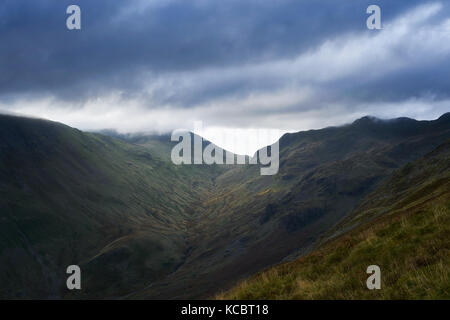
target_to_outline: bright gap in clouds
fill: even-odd
[[[275,129],[251,128],[236,128],[214,127],[204,127],[199,123],[197,122],[193,131],[196,134],[211,142],[225,150],[241,155],[246,155],[253,156],[257,150],[277,142],[283,134],[288,131],[284,131]]]

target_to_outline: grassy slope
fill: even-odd
[[[417,121],[409,119],[386,121],[364,118],[346,126],[291,134],[283,137],[280,144],[280,173],[274,176],[260,176],[258,167],[242,167],[231,170],[218,177],[216,189],[212,197],[200,203],[201,218],[192,226],[195,234],[192,248],[185,264],[163,281],[154,284],[151,288],[140,293],[132,298],[201,298],[216,293],[218,288],[226,288],[234,281],[245,278],[266,267],[278,263],[284,259],[290,259],[309,250],[319,237],[357,206],[361,200],[395,169],[422,156],[450,137],[450,117],[444,116],[435,121]]]
[[[213,178],[221,172],[220,168],[200,168],[193,166],[176,166],[151,154],[147,149],[101,135],[84,133],[66,126],[48,121],[0,116],[0,284],[0,296],[12,298],[31,297],[60,297],[65,280],[65,268],[70,264],[81,264],[86,288],[83,293],[90,297],[99,297],[123,295],[173,271],[182,263],[189,245],[186,240],[186,227],[197,213],[191,208],[211,191]]]
[[[424,158],[406,166],[394,173],[391,178],[374,191],[350,216],[335,227],[332,233],[342,235],[329,237],[316,251],[293,262],[283,264],[267,270],[241,283],[229,291],[216,297],[220,299],[422,299],[450,299],[450,142],[441,146]],[[365,283],[368,276],[365,272],[367,267],[373,264],[380,265],[382,274],[382,290],[368,290]]]
[[[203,297],[229,285],[237,276],[245,277],[308,247],[325,231],[358,204],[360,200],[397,167],[424,154],[450,136],[449,117],[429,122],[420,122],[406,119],[379,123],[366,118],[347,126],[287,135],[281,139],[281,165],[279,174],[271,177],[260,177],[258,167],[238,167],[233,169],[204,166],[174,166],[163,156],[170,148],[159,140],[145,139],[131,143],[95,134],[87,134],[56,123],[10,117],[0,117],[0,278],[0,297],[35,297],[60,296],[60,287],[65,280],[65,266],[75,263],[82,265],[84,284],[83,297],[171,298]]]

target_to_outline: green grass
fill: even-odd
[[[315,251],[293,262],[285,263],[267,270],[239,283],[233,288],[216,296],[217,299],[450,299],[450,143],[447,142],[423,158],[397,171],[364,200],[349,216],[330,230],[320,246]],[[366,270],[369,265],[377,265],[381,268],[382,290],[368,290],[366,286],[367,275]]]
[[[186,166],[176,166],[144,147],[97,134],[84,133],[60,124],[39,120],[3,116],[0,120],[0,240],[0,297],[11,298],[61,296],[68,292],[60,289],[65,283],[65,268],[72,263],[82,265],[85,286],[92,289],[79,293],[85,297],[106,297],[126,294],[136,286],[142,286],[173,271],[183,260],[187,245],[184,241],[185,226],[197,213],[191,209],[197,201],[210,192],[213,178],[221,173],[226,168]],[[115,281],[104,280],[109,276]]]
[[[402,212],[350,233],[326,245],[317,251],[294,262],[284,264],[263,272],[248,280],[242,282],[228,292],[218,295],[217,299],[450,299],[450,202],[447,196],[412,212]],[[366,268],[373,263],[381,267],[382,290],[367,290],[366,285]]]
[[[395,167],[422,156],[449,137],[448,123],[415,122],[406,133],[389,132],[396,124],[373,129],[353,125],[288,135],[281,139],[280,173],[275,176],[261,176],[258,166],[175,166],[169,161],[168,152],[173,144],[166,144],[166,138],[157,139],[149,137],[131,142],[81,131],[48,121],[0,116],[0,288],[0,297],[5,298],[107,298],[111,297],[146,298],[202,298],[228,286],[237,277],[244,277],[280,261],[289,255],[301,252],[357,205],[381,179],[387,177]],[[359,211],[362,216],[352,216],[349,223],[363,224],[388,212],[395,213],[403,208],[403,203],[388,201],[374,208],[369,203]],[[82,265],[84,291],[68,295],[64,286],[66,278],[65,269],[70,264]],[[418,186],[417,192],[399,196],[409,206],[422,205],[421,184],[404,178],[400,190],[409,184]],[[437,180],[436,184],[425,190],[430,198],[440,196],[429,191],[443,184]],[[293,284],[287,279],[275,290],[282,291]],[[329,258],[337,264],[343,256]],[[429,230],[425,227],[419,231],[426,235]]]

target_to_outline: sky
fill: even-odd
[[[433,119],[450,110],[450,3],[446,1],[386,0],[86,0],[1,0],[0,10],[0,111],[51,119],[84,130],[114,129],[122,133],[143,132],[166,133],[176,129],[193,129],[195,121],[202,121],[206,138],[214,141],[213,136],[226,130],[237,137],[233,146],[224,145],[236,153],[243,150],[243,137],[258,129],[268,130],[271,141],[283,133],[344,124],[366,115],[387,118],[404,116],[420,119]],[[68,30],[66,26],[66,9],[71,3],[81,7],[81,30]],[[382,30],[368,30],[366,8],[372,4],[380,5]],[[250,148],[260,147],[265,143],[252,141]]]

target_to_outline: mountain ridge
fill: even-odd
[[[42,120],[0,116],[0,190],[4,196],[0,199],[2,240],[6,245],[0,247],[4,288],[0,292],[1,297],[118,298],[191,298],[206,297],[236,281],[236,273],[243,278],[284,259],[292,259],[309,251],[323,234],[344,217],[368,194],[395,169],[424,155],[439,143],[450,137],[449,115],[439,120],[410,122],[414,128],[395,130],[368,130],[350,125],[286,135],[280,139],[280,170],[277,176],[261,176],[256,166],[175,166],[165,157],[159,156],[170,150],[171,142],[148,146],[148,140],[129,142],[98,134],[82,132],[64,125]],[[64,265],[81,264],[86,289],[78,293],[64,291]],[[382,124],[383,129],[393,126]]]

